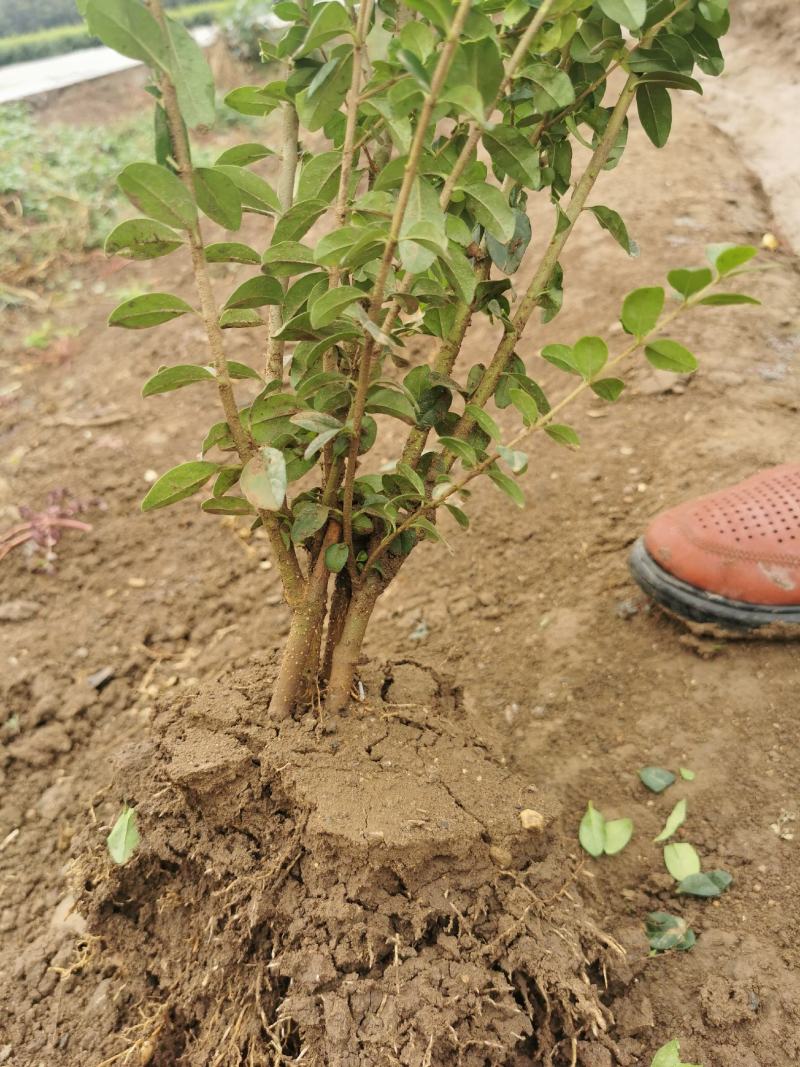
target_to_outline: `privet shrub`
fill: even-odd
[[[588,201],[599,174],[618,166],[628,139],[628,112],[635,106],[646,134],[657,148],[667,143],[671,121],[671,91],[701,91],[692,71],[721,72],[720,38],[728,28],[727,0],[408,0],[277,3],[273,11],[288,24],[278,44],[262,43],[263,57],[282,68],[274,80],[230,92],[226,103],[247,116],[280,112],[280,143],[232,145],[211,167],[194,167],[188,130],[212,121],[213,86],[204,57],[156,0],[83,0],[90,31],[119,51],[146,61],[153,70],[156,122],[155,162],[134,163],[121,173],[118,184],[143,216],[124,223],[109,236],[107,250],[134,258],[189,254],[196,279],[197,307],[165,292],[128,300],[111,314],[111,325],[145,329],[187,314],[201,317],[209,341],[209,365],[163,367],[145,386],[145,396],[194,385],[217,389],[224,417],[205,433],[201,454],[162,475],[143,500],[144,511],[167,506],[204,491],[203,511],[252,517],[268,534],[293,617],[270,707],[274,717],[288,716],[319,686],[333,711],[347,705],[364,634],[376,602],[421,540],[443,541],[447,521],[469,525],[469,484],[483,476],[520,507],[530,445],[578,447],[578,435],[562,418],[566,406],[588,389],[611,403],[622,393],[624,361],[641,352],[655,367],[683,373],[695,369],[695,357],[667,332],[671,323],[690,307],[750,301],[748,296],[715,291],[719,280],[742,273],[755,248],[724,245],[709,249],[710,266],[670,272],[669,288],[643,287],[626,296],[620,316],[627,338],[613,354],[597,335],[543,348],[541,356],[565,373],[566,391],[552,402],[531,374],[532,342],[524,336],[534,315],[547,322],[557,315],[563,300],[562,251],[585,211],[631,254],[636,250],[617,211]],[[203,217],[233,232],[249,211],[267,219],[258,247],[231,240],[206,242]],[[471,355],[467,331],[482,315],[503,326],[495,351]],[[212,284],[215,263],[248,264],[249,274],[218,306]],[[225,330],[250,329],[259,369],[227,359]],[[553,204],[552,230],[533,239],[526,207],[535,195]],[[404,436],[390,471],[373,463],[377,438],[391,428]],[[431,361],[410,367],[403,350],[420,333],[435,342]],[[518,427],[505,439],[490,406],[515,409]],[[281,162],[275,187],[258,174],[258,162],[274,152]],[[258,379],[258,394],[245,404],[236,391],[238,378]],[[325,236],[310,239],[309,230],[322,219]],[[580,166],[573,162],[574,145],[583,145]],[[527,285],[513,280],[524,262]]]

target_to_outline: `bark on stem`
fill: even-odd
[[[347,708],[366,631],[376,603],[384,587],[384,582],[374,573],[354,593],[340,637],[333,654],[326,700],[326,707],[329,713],[341,713]]]
[[[303,601],[295,611],[286,643],[284,647],[280,671],[274,687],[269,709],[270,716],[275,719],[282,720],[290,716],[294,708],[307,699],[318,670],[321,637],[327,606],[327,591],[330,574],[325,565],[324,554],[327,547],[338,540],[340,528],[338,523],[332,522],[328,526],[322,548],[309,576]]]
[[[294,104],[287,101],[282,104],[282,161],[276,191],[283,213],[287,212],[292,206],[294,198],[294,188],[298,159],[299,118]],[[269,310],[269,333],[266,357],[266,379],[283,381],[283,361],[285,342],[275,337],[283,325],[281,309],[272,305]],[[289,279],[285,279],[282,284],[284,291],[288,288]]]

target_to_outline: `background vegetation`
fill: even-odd
[[[28,0],[23,4],[13,0],[0,0],[0,65],[4,65],[68,52],[101,43],[89,35],[77,11],[74,0]],[[177,0],[167,0],[164,6],[172,9],[172,14],[187,26],[210,23],[232,11],[235,7],[234,0],[202,0],[198,2],[182,3]]]

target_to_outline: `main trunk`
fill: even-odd
[[[353,594],[342,628],[340,637],[333,650],[326,700],[326,707],[329,712],[343,712],[349,702],[355,674],[365,635],[376,602],[382,590],[382,582],[376,575],[367,579],[363,586]]]
[[[322,691],[327,681],[326,708],[333,712],[342,712],[349,702],[355,674],[369,620],[383,586],[378,576],[374,576],[352,593],[339,581],[328,603],[328,579],[311,582],[304,602],[295,612],[285,646],[270,705],[270,716],[277,719],[287,719],[295,709],[309,703],[316,691]],[[328,619],[324,658],[320,657],[323,630],[326,614]]]

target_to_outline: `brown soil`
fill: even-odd
[[[264,728],[264,694],[272,680],[269,665],[227,674],[170,700],[155,721],[156,744],[140,744],[120,754],[126,797],[136,803],[146,842],[136,863],[114,870],[102,847],[83,864],[81,909],[103,937],[103,952],[124,962],[115,1005],[118,1019],[130,1019],[134,1007],[147,1004],[149,1020],[135,1038],[154,1051],[152,1063],[190,1065],[291,1062],[305,1049],[304,1062],[315,1065],[462,1064],[467,1067],[567,1060],[583,1036],[604,1035],[610,1016],[601,1009],[589,979],[619,948],[576,911],[569,862],[541,793],[494,755],[498,743],[466,718],[459,699],[426,670],[408,662],[366,672],[365,702],[350,716],[329,722],[309,716],[274,729]]]
[[[569,941],[544,988],[564,990],[596,954],[576,902],[588,904],[591,921],[628,949],[624,964],[590,968],[608,1013],[610,1042],[587,1031],[588,1002],[560,1015],[550,1032],[583,1067],[648,1066],[655,1048],[680,1036],[684,1058],[708,1067],[786,1067],[800,1059],[797,824],[799,761],[794,718],[800,670],[793,644],[728,643],[689,636],[647,606],[625,571],[627,548],[654,512],[685,497],[797,457],[798,277],[785,244],[750,288],[765,301],[761,309],[706,309],[681,327],[702,369],[691,381],[677,384],[636,368],[630,390],[614,409],[592,402],[574,416],[584,447],[578,455],[543,444],[525,484],[530,506],[514,513],[490,485],[473,496],[473,529],[451,535],[456,555],[426,545],[409,562],[379,608],[366,649],[377,660],[415,660],[459,680],[464,707],[444,692],[406,698],[367,674],[367,704],[332,735],[312,719],[270,739],[248,686],[267,673],[288,620],[263,542],[191,506],[145,518],[136,511],[149,472],[193,455],[205,428],[217,417],[201,391],[146,403],[138,399],[141,381],[162,362],[194,362],[200,353],[200,330],[179,323],[143,335],[110,334],[102,325],[118,289],[138,285],[188,292],[171,262],[111,268],[99,258],[74,275],[47,312],[55,327],[77,327],[72,344],[34,355],[21,345],[39,318],[23,310],[6,315],[1,365],[14,385],[3,412],[0,505],[3,529],[15,522],[16,505],[44,506],[48,491],[64,488],[86,504],[92,533],[66,532],[52,575],[34,569],[35,560],[18,549],[2,562],[3,803],[0,817],[0,1061],[17,1067],[95,1066],[133,1046],[141,1062],[179,1063],[182,1049],[217,1035],[217,1007],[225,1015],[225,977],[252,962],[242,945],[266,948],[262,973],[248,979],[274,983],[275,1005],[313,1031],[318,1052],[334,1064],[341,1050],[319,1048],[339,1036],[364,1043],[365,1006],[341,1012],[345,976],[373,981],[376,1020],[384,992],[388,1005],[400,979],[401,999],[385,1007],[378,1043],[394,1031],[408,1063],[423,1063],[433,1020],[452,1022],[458,1036],[494,1025],[465,981],[472,1016],[445,985],[444,962],[449,944],[455,968],[490,964],[497,981],[495,1005],[509,1004],[507,958],[488,959],[486,950],[528,892],[502,876],[487,841],[451,798],[453,817],[463,820],[463,844],[449,835],[446,865],[459,873],[466,897],[452,920],[433,886],[403,892],[396,864],[380,883],[381,844],[365,849],[361,823],[349,822],[345,772],[363,767],[377,813],[397,797],[391,848],[435,838],[428,825],[403,830],[416,799],[396,792],[400,772],[385,763],[412,768],[424,740],[485,763],[501,807],[492,807],[490,791],[458,798],[475,819],[505,818],[506,833],[533,851],[509,849],[518,875],[547,908],[532,907],[527,922],[543,922]],[[785,236],[751,165],[759,161],[716,129],[694,100],[677,101],[674,137],[658,156],[636,130],[619,172],[605,178],[595,200],[622,209],[642,256],[632,263],[589,218],[582,220],[565,261],[569,289],[565,311],[522,347],[530,367],[543,340],[607,332],[613,339],[620,298],[671,267],[699,263],[709,240],[750,240],[770,231]],[[718,903],[675,897],[657,847],[649,843],[678,797],[688,796],[689,816],[682,835],[735,881]],[[591,798],[608,816],[632,815],[634,842],[618,857],[582,863],[575,828]],[[141,858],[120,874],[97,876],[104,837],[125,799],[137,801],[145,832]],[[649,959],[641,922],[652,909],[682,913],[699,936],[695,949]],[[286,957],[277,976],[269,968],[270,909],[282,909],[313,934],[317,952],[294,960],[299,933],[284,925]],[[696,778],[654,798],[637,782],[639,766],[657,764],[695,770]],[[325,910],[332,837],[319,822],[321,810],[335,815],[345,872]],[[278,826],[281,795],[309,816],[302,860],[289,850],[297,828]],[[545,811],[551,822],[541,839],[517,831],[519,806]],[[75,913],[77,863],[94,842],[92,887]],[[205,797],[203,826],[196,810],[209,778],[225,773],[224,806],[215,814]],[[241,698],[213,699],[219,671],[243,670]],[[433,1002],[421,990],[420,954],[434,953],[439,997]],[[311,797],[307,770],[312,755],[338,745]],[[196,898],[169,896],[184,865],[195,865]],[[527,947],[524,980],[542,976],[539,941]],[[738,92],[735,62],[727,87],[741,113],[762,104]],[[181,941],[180,902],[188,929],[214,918],[206,938]],[[91,115],[103,85],[87,86],[74,105]],[[472,738],[473,723],[509,761],[509,770]],[[184,742],[219,737],[205,764]],[[781,50],[761,49],[776,82],[782,77]],[[490,345],[489,330],[476,330],[469,341],[476,355]],[[387,704],[424,704],[401,722]],[[85,926],[103,917],[106,941],[96,941]],[[168,1018],[158,1008],[174,988],[177,1008]],[[555,392],[559,377],[549,367],[537,373]],[[523,784],[545,790],[531,803],[519,794]],[[791,36],[778,18],[760,31]],[[480,922],[479,884],[492,887]],[[142,784],[144,768],[155,766],[159,784]],[[365,799],[356,795],[349,818],[360,819]],[[295,1023],[278,1024],[291,1050]],[[192,1064],[218,1061],[226,1043]],[[370,963],[367,932],[375,930],[375,959]],[[244,337],[235,337],[236,359],[246,354]],[[296,752],[290,769],[282,769],[283,752]],[[140,973],[129,968],[132,951],[140,954]],[[252,1025],[252,1000],[238,1025]]]

